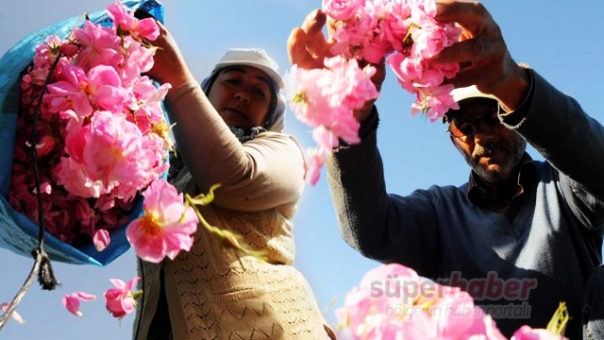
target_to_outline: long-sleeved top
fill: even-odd
[[[173,339],[184,340],[215,339],[328,339],[332,331],[328,328],[310,288],[302,274],[293,266],[294,252],[293,225],[291,221],[304,187],[304,161],[301,149],[292,136],[271,131],[258,134],[253,140],[241,144],[221,120],[210,115],[193,115],[203,111],[204,94],[196,83],[180,89],[169,98],[169,111],[179,118],[178,123],[183,131],[199,123],[199,161],[208,167],[195,172],[203,178],[196,178],[187,166],[182,169],[173,183],[180,191],[194,196],[208,191],[199,185],[221,183],[211,204],[197,207],[205,220],[211,225],[238,235],[243,245],[266,256],[266,260],[226,247],[200,225],[194,236],[195,242],[190,251],[181,253],[173,260],[166,259],[158,264],[139,261],[139,272],[142,279],[143,296],[138,307],[134,328],[134,339],[151,339],[155,335],[150,329],[157,322],[166,322],[166,317],[155,318],[159,308],[166,307]],[[166,299],[161,299],[163,291]]]
[[[327,161],[328,177],[340,229],[345,240],[365,256],[386,263],[397,262],[415,269],[420,275],[467,290],[484,310],[493,316],[503,334],[509,336],[523,324],[544,329],[561,301],[565,301],[571,318],[565,335],[571,339],[580,338],[581,309],[585,285],[589,276],[601,261],[602,231],[604,224],[604,181],[600,178],[604,171],[604,130],[600,124],[585,113],[574,99],[559,92],[535,72],[531,70],[533,79],[532,92],[526,105],[527,111],[521,120],[512,119],[513,112],[499,116],[505,126],[521,134],[547,161],[536,161],[532,180],[519,197],[519,207],[513,219],[472,202],[468,196],[468,182],[458,186],[433,186],[426,190],[417,190],[406,197],[387,193],[376,136],[377,124],[370,128],[360,144],[341,148]]]
[[[600,265],[592,274],[587,283],[585,296],[581,319],[582,323],[583,335],[582,339],[587,340],[604,339],[604,265]]]

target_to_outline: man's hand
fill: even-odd
[[[499,27],[483,5],[477,2],[470,2],[451,0],[437,0],[437,11],[436,20],[443,22],[455,22],[463,29],[461,41],[441,51],[432,61],[445,63],[454,62],[460,63],[462,68],[453,79],[448,80],[457,87],[464,87],[472,85],[476,85],[480,91],[495,95],[508,110],[516,109],[527,96],[530,85],[530,80],[528,75],[512,58],[507,48]]]
[[[326,39],[322,31],[324,26],[328,23],[328,31],[330,36],[334,30],[334,22],[328,19],[326,15],[320,10],[314,10],[307,15],[301,27],[297,27],[292,30],[288,39],[287,46],[290,61],[292,65],[296,64],[299,68],[308,69],[323,68],[325,58],[329,58],[335,56],[329,51],[335,42],[330,38]],[[383,61],[378,64],[370,64],[378,70],[371,79],[379,91],[385,78],[385,63]],[[371,112],[375,99],[367,102],[363,108],[354,112],[356,119],[361,122],[366,120]],[[365,61],[360,61],[360,67],[367,65]]]

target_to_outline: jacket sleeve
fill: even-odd
[[[604,182],[601,177],[604,172],[604,129],[601,124],[585,113],[577,101],[557,90],[538,74],[531,69],[533,81],[533,92],[528,103],[528,110],[520,122],[509,123],[506,119],[506,115],[502,115],[503,122],[509,128],[518,132],[559,172],[559,184],[560,190],[574,214],[583,225],[590,229],[602,229],[604,221]]]
[[[382,161],[376,143],[376,129],[372,128],[362,139],[360,144],[338,148],[326,161],[329,184],[336,214],[341,233],[346,242],[365,256],[385,263],[396,262],[412,267],[421,275],[428,276],[435,271],[435,259],[439,257],[437,221],[433,202],[429,191],[419,190],[406,197],[387,194]],[[421,256],[417,254],[432,254],[432,256]]]
[[[215,193],[214,204],[225,208],[246,211],[259,211],[285,204],[297,202],[303,192],[305,164],[302,151],[292,136],[274,132],[261,133],[254,139],[243,144],[239,142],[210,103],[199,85],[195,83],[186,83],[168,96],[166,104],[170,118],[175,125],[173,130],[180,153],[199,190],[204,194],[212,185],[220,183],[221,187]]]

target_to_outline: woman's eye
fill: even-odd
[[[230,85],[238,85],[239,83],[239,79],[237,78],[227,78],[223,81],[226,83]]]
[[[266,97],[266,96],[265,92],[261,89],[258,89],[258,88],[254,90],[254,94],[257,98],[261,99],[265,99]]]

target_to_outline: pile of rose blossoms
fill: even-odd
[[[411,269],[398,264],[388,264],[376,268],[366,273],[359,286],[354,288],[346,295],[344,306],[335,311],[339,326],[338,338],[346,340],[401,339],[468,340],[505,340],[492,319],[479,306],[475,306],[471,296],[458,288],[438,284],[419,276]],[[514,333],[511,340],[564,340],[563,336],[555,334],[560,330],[536,329],[524,325]]]
[[[138,256],[144,261],[159,262],[166,257],[174,259],[181,250],[189,251],[199,220],[194,208],[184,203],[183,196],[162,177],[168,168],[168,153],[173,145],[161,103],[171,85],[165,84],[157,88],[149,77],[141,75],[151,69],[156,48],[148,45],[159,36],[159,27],[153,18],[140,20],[117,0],[106,11],[114,25],[108,27],[86,20],[82,27],[74,28],[65,41],[53,35],[37,47],[32,65],[22,77],[20,107],[10,190],[8,196],[11,206],[34,221],[38,219],[37,196],[41,194],[46,230],[61,241],[74,246],[93,242],[100,252],[110,243],[110,231],[124,226],[135,201],[142,193],[144,214],[128,224],[126,235]],[[119,318],[132,311],[134,304],[132,289],[137,281],[136,277],[127,284],[117,279],[111,279],[116,287],[105,292],[107,310]],[[94,300],[94,295],[78,292],[64,296],[63,304],[71,312],[79,316],[79,302]],[[38,193],[32,168],[31,147],[35,147],[41,187]],[[32,128],[37,129],[37,145],[31,145]],[[39,114],[36,125],[34,115]]]
[[[295,67],[286,75],[286,92],[290,106],[299,120],[315,128],[313,137],[320,147],[307,151],[310,175],[306,179],[313,185],[317,182],[325,153],[329,154],[332,148],[338,146],[338,138],[350,143],[358,143],[358,124],[352,116],[354,110],[361,108],[366,101],[377,98],[379,94],[369,79],[376,71],[372,66],[365,66],[361,72],[352,70],[359,67],[357,61],[377,63],[384,59],[396,75],[401,87],[417,97],[411,111],[414,115],[422,111],[432,122],[439,120],[448,109],[459,109],[450,92],[454,89],[452,84],[443,85],[443,81],[454,76],[459,70],[458,63],[431,63],[430,59],[443,49],[458,41],[462,30],[453,23],[440,23],[435,20],[436,8],[434,0],[322,0],[322,11],[334,21],[333,44],[330,52],[337,57],[325,60],[325,68],[321,70],[306,70]],[[336,90],[344,93],[335,94]]]
[[[339,138],[351,144],[359,142],[358,131],[360,125],[353,115],[353,110],[362,108],[366,101],[377,98],[379,94],[371,80],[371,76],[376,72],[375,67],[370,66],[360,69],[356,60],[336,56],[325,60],[325,68],[307,70],[298,68],[295,64],[285,78],[286,87],[285,93],[294,97],[288,98],[298,119],[307,125],[315,127],[313,137],[319,147],[307,150],[307,156],[309,172],[306,179],[313,185],[318,181],[320,169],[324,161],[323,155],[339,145]]]

